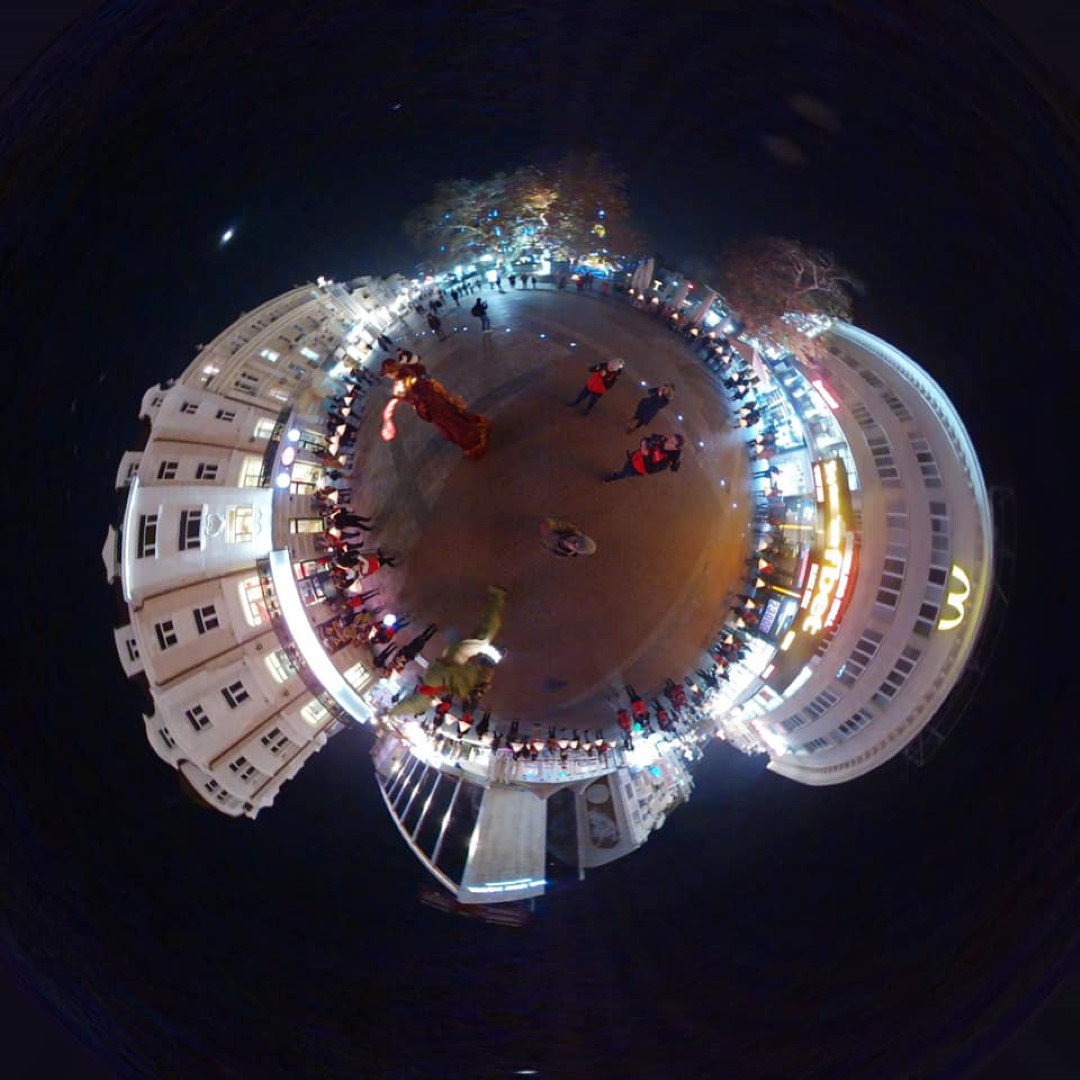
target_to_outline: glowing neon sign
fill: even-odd
[[[807,582],[800,606],[807,613],[801,624],[801,630],[808,634],[817,634],[835,623],[850,583],[852,562],[854,553],[850,534],[846,532],[841,508],[840,464],[837,458],[814,464],[815,488],[820,502],[826,506],[825,545],[820,556],[810,565]]]
[[[947,630],[955,628],[963,621],[966,613],[966,602],[971,592],[971,585],[969,577],[959,565],[953,564],[951,570],[951,577],[958,587],[950,591],[946,596],[945,607],[954,613],[941,618],[938,624],[938,630]]]

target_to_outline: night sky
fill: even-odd
[[[9,89],[0,114],[0,300],[9,455],[5,709],[0,727],[0,898],[7,992],[4,1075],[231,1077],[502,1077],[533,1068],[542,1077],[895,1077],[977,1075],[1072,972],[1076,956],[1080,798],[1066,611],[1072,485],[1059,474],[1070,443],[1065,388],[1075,356],[1077,237],[1075,96],[978,5],[951,0],[769,0],[640,7],[627,3],[386,4],[151,1],[90,9]],[[527,929],[487,928],[433,912],[415,901],[425,873],[400,840],[377,794],[362,731],[337,737],[254,823],[220,818],[191,804],[145,742],[139,694],[126,683],[112,647],[113,602],[98,554],[114,512],[118,457],[136,441],[138,400],[150,384],[175,374],[240,311],[308,279],[410,270],[415,261],[399,222],[440,178],[483,175],[572,149],[603,149],[628,175],[631,201],[664,262],[710,258],[731,238],[773,232],[829,247],[867,283],[855,320],[912,355],[947,389],[974,437],[990,484],[1014,489],[1021,558],[1004,631],[964,720],[925,769],[900,760],[852,784],[815,791],[765,773],[761,763],[716,746],[699,768],[694,796],[641,851],[544,900]],[[987,1077],[1075,1075],[1064,1015],[1076,1002],[1059,994],[1039,1038],[1015,1041]],[[801,94],[827,107],[812,123],[791,105]]]

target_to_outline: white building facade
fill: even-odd
[[[837,323],[824,334],[822,360],[812,371],[755,357],[777,394],[792,393],[793,422],[803,422],[803,462],[810,472],[801,559],[786,589],[764,590],[758,601],[762,630],[767,627],[774,647],[760,647],[740,691],[714,703],[721,732],[745,751],[766,751],[770,770],[805,784],[826,785],[853,779],[883,764],[911,743],[944,704],[976,646],[994,584],[994,532],[989,495],[970,437],[941,387],[910,358],[858,327]],[[814,414],[828,413],[828,424],[817,424]]]
[[[352,288],[325,281],[296,288],[243,315],[199,353],[178,380],[147,390],[138,415],[149,425],[144,448],[124,454],[114,483],[124,506],[117,528],[110,528],[103,553],[108,579],[116,588],[128,618],[113,631],[121,663],[128,676],[144,681],[155,708],[144,718],[149,744],[205,804],[231,816],[255,816],[341,725],[347,703],[361,720],[368,716],[355,693],[373,680],[355,646],[315,657],[323,678],[314,675],[283,614],[281,602],[297,604],[308,629],[330,617],[317,587],[302,588],[302,567],[316,555],[315,538],[322,525],[309,497],[323,475],[324,425],[316,404],[341,372],[370,356],[376,336],[390,327],[408,302],[406,285],[365,279]]]

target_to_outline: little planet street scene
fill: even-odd
[[[235,0],[57,0],[11,10],[0,50],[0,283],[10,504],[0,796],[0,988],[5,1080],[1071,1080],[1078,1075],[1080,837],[1067,576],[1047,543],[1071,534],[1067,441],[1076,424],[1066,373],[1076,352],[1076,268],[1080,263],[1079,20],[1065,0],[722,0],[703,5]]]
[[[115,630],[121,665],[153,695],[146,739],[196,797],[227,816],[288,813],[287,781],[346,724],[370,729],[373,779],[403,840],[456,905],[521,902],[633,853],[692,795],[694,766],[704,753],[746,753],[795,784],[841,785],[902,754],[924,756],[948,729],[946,702],[977,647],[995,576],[992,504],[965,424],[935,380],[912,358],[830,310],[847,286],[831,256],[773,238],[730,253],[739,274],[799,284],[809,263],[826,283],[802,311],[742,311],[714,287],[640,255],[617,256],[603,248],[605,209],[593,219],[594,248],[554,262],[552,249],[491,234],[491,247],[441,273],[313,282],[268,300],[220,332],[176,379],[148,389],[139,409],[148,440],[118,463],[123,513],[106,539],[105,565],[130,618]]]

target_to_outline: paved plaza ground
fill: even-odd
[[[440,343],[415,314],[408,319],[415,335],[395,334],[395,343],[418,351],[431,374],[492,422],[489,450],[481,462],[470,461],[407,408],[398,409],[395,441],[379,440],[380,412],[389,395],[389,379],[372,390],[358,437],[359,505],[375,516],[380,547],[401,557],[399,567],[375,578],[389,609],[412,614],[404,640],[434,621],[441,631],[424,652],[432,659],[448,642],[467,635],[483,609],[489,583],[509,589],[504,625],[496,644],[507,651],[485,703],[496,718],[581,727],[610,722],[612,697],[629,681],[646,697],[657,693],[666,676],[683,677],[716,635],[744,569],[750,506],[746,450],[710,373],[683,340],[621,298],[547,288],[485,292],[494,332],[481,335],[469,296],[443,314],[446,341]],[[600,484],[601,478],[620,467],[642,433],[653,430],[686,434],[681,471]],[[540,545],[539,524],[545,516],[569,519],[598,542],[592,557],[557,558]],[[617,356],[627,363],[621,379],[587,417],[567,406],[584,383],[588,365]],[[676,397],[649,428],[627,436],[626,425],[646,387],[674,381]]]

